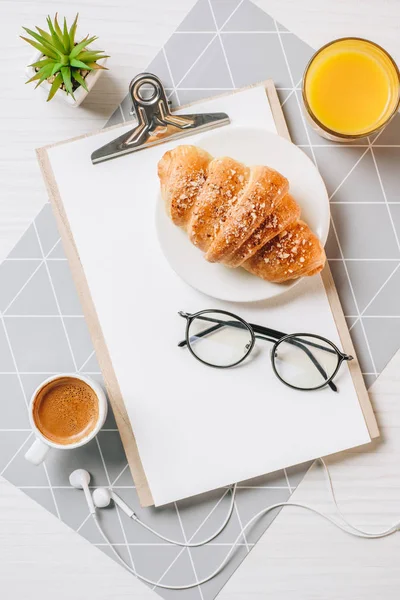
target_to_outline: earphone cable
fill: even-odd
[[[225,519],[217,531],[207,538],[198,542],[184,542],[172,540],[169,538],[157,532],[152,528],[148,525],[139,519],[136,515],[131,517],[134,521],[138,523],[147,530],[154,534],[159,538],[171,544],[183,547],[197,547],[205,545],[215,539],[226,527],[230,521],[234,509],[235,495],[236,497],[237,484],[235,483],[231,489],[231,499],[229,509]]]
[[[347,520],[340,509],[337,501],[332,479],[331,474],[327,465],[322,457],[318,459],[322,465],[327,479],[329,491],[334,505],[337,513],[346,525],[352,529],[355,532],[362,534],[363,537],[371,537],[371,539],[379,537],[384,537],[399,530],[400,526],[400,522],[398,521],[388,528],[380,532],[369,532],[356,527]]]
[[[309,505],[293,502],[287,502],[277,503],[264,508],[251,518],[244,526],[229,550],[225,558],[215,571],[205,578],[190,584],[175,586],[163,584],[159,582],[154,582],[142,576],[129,567],[118,553],[102,529],[95,514],[92,515],[102,537],[115,555],[125,568],[147,584],[165,589],[177,590],[181,590],[193,588],[208,582],[220,573],[228,562],[235,548],[242,537],[244,532],[258,519],[265,514],[274,509],[286,506],[290,506],[305,509],[323,518],[346,533],[357,537],[369,539],[376,539],[388,536],[399,530],[400,526],[398,522],[382,532],[365,532],[353,526],[345,519],[338,506],[335,495],[332,481],[329,470],[322,458],[320,460],[327,476],[331,495],[334,505],[339,515],[348,527]]]

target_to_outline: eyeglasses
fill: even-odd
[[[262,326],[247,322],[235,314],[226,311],[208,309],[191,314],[181,311],[177,313],[186,320],[186,338],[177,345],[181,347],[187,347],[193,356],[202,363],[215,368],[230,368],[242,363],[254,349],[256,339],[272,342],[271,361],[274,374],[286,385],[297,390],[318,390],[328,385],[336,393],[338,390],[333,380],[344,361],[349,361],[354,358],[340,351],[334,343],[322,336],[306,333],[287,334]]]

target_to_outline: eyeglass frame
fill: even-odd
[[[343,362],[354,360],[354,357],[343,352],[330,340],[320,335],[309,333],[296,333],[286,334],[270,328],[248,322],[234,313],[220,309],[205,309],[194,313],[187,313],[183,311],[177,312],[180,316],[186,319],[185,340],[178,343],[178,347],[187,347],[190,352],[197,360],[206,365],[214,368],[223,369],[234,367],[243,362],[249,355],[252,351],[255,345],[256,339],[262,339],[273,343],[270,356],[273,371],[280,381],[290,388],[301,391],[314,391],[329,386],[332,391],[337,392],[338,390],[333,381]],[[275,363],[275,353],[278,346],[283,342],[295,336],[307,336],[316,338],[330,345],[336,353],[338,359],[338,363],[332,375],[323,383],[319,386],[311,388],[304,388],[293,385],[283,379],[276,368]],[[216,365],[208,362],[199,357],[193,350],[190,342],[189,331],[191,323],[200,316],[208,313],[220,313],[231,317],[242,323],[249,332],[251,337],[251,343],[244,356],[234,363],[227,365]],[[318,370],[323,369],[316,359],[310,359],[314,363]],[[264,336],[271,336],[279,339],[272,339]],[[209,329],[204,332],[210,333]]]

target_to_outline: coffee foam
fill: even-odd
[[[86,383],[79,379],[71,377],[60,377],[44,386],[38,393],[33,405],[33,418],[36,425],[44,437],[57,444],[66,445],[77,443],[87,436],[95,427],[99,417],[99,404],[97,396],[93,389]]]

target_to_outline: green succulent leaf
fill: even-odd
[[[69,34],[66,21],[66,19],[64,16],[63,29],[63,42],[67,52],[69,54],[71,50]]]
[[[108,58],[108,55],[103,54],[103,51],[82,51],[76,58],[86,63],[90,62],[94,62],[100,59],[104,58]]]
[[[44,80],[42,78],[43,73],[45,73],[47,72],[49,67],[50,67],[50,73],[51,71],[51,65],[45,65],[30,78],[26,83],[29,83],[33,81],[40,80],[39,83]]]
[[[43,45],[47,45],[45,44],[48,43],[45,38],[38,33],[28,28],[23,26],[22,28],[30,35],[40,43]]]
[[[79,69],[72,69],[72,77],[87,91],[89,91],[87,86],[85,80],[80,73]]]
[[[61,69],[61,73],[63,80],[67,93],[68,93],[75,99],[73,94],[73,90],[71,78],[71,68],[69,67],[62,67]]]
[[[79,15],[79,13],[77,13],[72,25],[69,31],[69,37],[71,46],[71,50],[74,46],[75,42],[75,38],[77,27],[77,23]]]
[[[41,69],[40,68],[48,64],[54,64],[55,60],[51,58],[47,58],[36,62],[29,65],[28,66],[30,67],[37,68]]]
[[[108,70],[108,68],[101,65],[95,62],[91,63],[89,63],[89,67],[94,70]]]
[[[36,26],[36,31],[23,27],[29,37],[20,37],[41,53],[40,59],[29,66],[37,70],[28,82],[36,81],[38,85],[50,77],[54,78],[48,100],[52,99],[57,90],[62,86],[69,95],[73,96],[74,85],[78,84],[88,91],[86,82],[82,72],[106,68],[96,62],[109,57],[101,50],[91,50],[87,47],[99,38],[95,36],[87,36],[78,43],[75,42],[79,14],[77,13],[69,30],[64,16],[61,29],[58,19],[58,13],[56,13],[53,20],[49,14],[46,19],[48,31]]]
[[[50,75],[51,76],[60,71],[63,64],[60,62],[55,62],[51,72]]]
[[[44,54],[49,56],[56,57],[61,53],[43,37],[35,32],[25,27],[22,28],[37,41],[45,50]]]
[[[46,32],[42,29],[40,27],[36,26],[36,29],[38,32],[44,39],[46,41],[51,45],[54,45],[54,43],[50,34]]]
[[[27,81],[27,83],[29,83],[33,81],[38,80],[36,87],[42,83],[43,81],[49,77],[51,73],[52,67],[51,65],[46,65],[40,69],[34,76]]]
[[[76,58],[80,53],[83,49],[89,45],[98,38],[94,36],[90,38],[87,35],[80,43],[75,46],[74,47],[70,53],[70,58]]]
[[[53,41],[57,48],[59,48],[62,53],[66,53],[66,49],[64,48],[63,41],[59,36],[56,31],[51,19],[49,15],[46,19],[48,27],[52,37]]]
[[[40,77],[41,76],[39,71],[37,72],[36,72],[34,76],[33,76],[28,80],[25,82],[27,84],[34,81],[39,79]]]
[[[93,69],[88,65],[79,60],[75,59],[70,60],[70,64],[72,67],[84,69],[89,71]]]
[[[47,102],[51,100],[54,96],[58,89],[59,89],[63,82],[63,78],[61,74],[62,73],[58,73],[51,86],[51,87],[47,100]]]
[[[61,42],[63,39],[63,34],[59,25],[58,20],[58,13],[55,14],[54,23],[54,27],[57,34]]]
[[[46,48],[42,45],[30,39],[20,35],[21,39],[22,39],[38,50],[44,55],[46,55],[50,57],[50,58],[57,59],[57,54],[55,53],[53,54],[46,50]]]
[[[21,38],[22,39],[31,45],[38,50],[44,55],[54,59],[58,59],[58,54],[55,52],[50,51],[43,46],[43,45],[23,36],[20,36]]]

